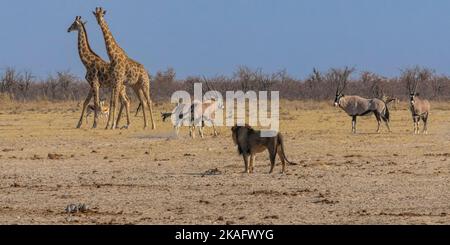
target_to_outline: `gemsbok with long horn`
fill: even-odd
[[[172,120],[176,135],[178,136],[180,127],[184,125],[189,125],[190,133],[191,138],[195,138],[195,133],[197,126],[201,138],[204,138],[203,130],[206,124],[204,123],[208,123],[213,127],[214,136],[218,135],[216,128],[216,115],[217,111],[224,109],[222,98],[221,96],[208,81],[204,76],[204,82],[206,85],[208,90],[212,92],[213,96],[212,98],[201,101],[195,100],[190,103],[185,103],[180,100],[172,111],[173,112],[162,113],[161,116],[164,122],[168,118],[172,118]]]
[[[420,134],[419,124],[421,119],[424,124],[423,129],[423,133],[427,135],[427,124],[430,111],[430,103],[428,100],[419,98],[419,93],[417,93],[417,88],[420,80],[421,81],[427,80],[431,73],[427,70],[421,70],[416,69],[410,70],[404,72],[403,78],[406,82],[407,88],[409,92],[409,107],[411,112],[414,125],[414,134]]]
[[[387,128],[390,133],[391,131],[389,125],[390,116],[388,107],[386,103],[378,98],[368,99],[358,96],[346,96],[342,93],[346,87],[348,78],[354,70],[346,67],[344,70],[332,69],[327,75],[327,79],[328,79],[337,83],[337,87],[335,99],[334,104],[335,107],[339,107],[345,111],[348,115],[352,117],[352,133],[356,133],[356,120],[358,116],[367,116],[373,113],[377,120],[378,124],[377,133],[381,132],[380,131],[380,125],[382,120],[384,121]]]

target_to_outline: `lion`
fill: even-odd
[[[282,163],[282,169],[281,173],[285,173],[285,168],[286,162],[292,165],[296,164],[287,159],[284,149],[284,144],[282,135],[279,133],[273,137],[261,137],[261,131],[254,129],[248,125],[244,126],[235,126],[231,128],[232,136],[234,143],[238,146],[238,150],[239,154],[243,156],[245,167],[244,173],[253,173],[254,169],[254,164],[257,153],[261,153],[267,149],[270,155],[270,159],[271,165],[270,169],[269,174],[272,173],[275,165],[276,155],[278,155]],[[251,158],[249,163],[249,157]]]

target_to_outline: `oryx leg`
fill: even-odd
[[[381,117],[379,113],[377,112],[374,113],[377,121],[378,126],[377,127],[377,131],[375,132],[379,133],[380,131]]]
[[[428,113],[425,113],[427,114],[423,116],[422,119],[424,123],[423,132],[425,134],[427,134],[427,125],[428,117]]]
[[[388,132],[392,132],[389,125],[389,122],[385,121],[385,124],[388,130]]]
[[[218,132],[217,132],[214,121],[211,121],[213,129],[214,135],[214,136],[218,136]]]
[[[179,135],[179,131],[181,126],[182,127],[184,123],[185,121],[186,123],[186,118],[183,116],[186,116],[182,114],[180,115],[175,115],[176,117],[174,124],[174,127],[177,138]]]
[[[203,128],[205,128],[203,126],[199,126],[199,134],[202,139],[204,138]]]
[[[204,132],[203,134],[204,125],[204,121],[201,121],[201,125],[199,125],[199,134],[202,139],[204,138]]]
[[[190,129],[190,137],[193,139],[195,139],[195,130],[196,126],[194,125],[189,127]]]
[[[418,124],[419,120],[419,117],[417,116],[413,116],[414,128],[414,134],[418,134],[419,122]]]
[[[91,112],[90,111],[86,113],[86,118],[85,116],[86,124],[88,124],[88,117],[90,116]]]
[[[174,126],[176,135],[178,138],[179,134],[179,127],[177,124],[176,126]]]
[[[83,106],[81,116],[76,128],[80,128],[82,125],[83,118],[86,110],[93,95],[93,90],[91,89],[88,94],[83,104]],[[86,124],[87,122],[87,114],[86,116]]]

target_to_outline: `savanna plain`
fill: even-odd
[[[257,156],[254,174],[243,174],[243,161],[232,141],[230,127],[219,127],[219,136],[213,137],[211,128],[205,128],[205,138],[190,139],[187,128],[182,128],[179,137],[175,136],[170,122],[162,122],[159,112],[170,111],[171,104],[157,104],[154,111],[158,130],[143,130],[143,115],[132,116],[132,128],[125,130],[104,130],[105,120],[101,118],[98,130],[90,129],[93,118],[80,129],[75,129],[81,110],[80,102],[53,103],[49,102],[4,104],[0,108],[0,224],[450,224],[450,103],[434,101],[430,116],[428,135],[413,135],[413,124],[406,104],[401,103],[391,108],[391,134],[383,126],[381,134],[376,133],[376,121],[374,116],[358,118],[358,134],[351,134],[351,119],[342,110],[332,107],[331,102],[282,101],[280,105],[280,131],[284,136],[287,157],[297,165],[288,165],[286,174],[280,174],[281,166],[277,165],[273,174],[269,174],[269,161],[267,152]],[[85,203],[89,208],[86,212],[68,213],[64,210],[68,204]]]

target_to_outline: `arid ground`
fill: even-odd
[[[5,224],[399,224],[450,224],[450,109],[450,104],[440,103],[432,109],[428,135],[413,135],[411,118],[406,106],[401,104],[396,109],[391,109],[392,133],[375,133],[376,123],[374,116],[358,119],[358,134],[351,135],[351,119],[344,112],[325,103],[315,104],[311,102],[285,101],[281,103],[281,131],[285,137],[287,157],[299,164],[287,166],[287,174],[280,174],[281,166],[277,165],[274,174],[268,174],[269,162],[267,153],[259,154],[255,168],[256,174],[243,174],[243,162],[231,140],[229,127],[219,128],[220,136],[213,138],[211,129],[206,128],[206,139],[190,139],[186,128],[182,129],[179,139],[175,137],[170,123],[163,123],[159,117],[159,112],[169,110],[171,105],[157,105],[155,112],[158,130],[144,129],[142,115],[132,118],[132,128],[127,130],[104,131],[105,120],[101,121],[99,129],[90,130],[91,123],[75,130],[81,107],[76,103],[47,103],[11,105],[0,107],[0,223]],[[85,213],[66,214],[66,205],[83,203],[90,207]]]

